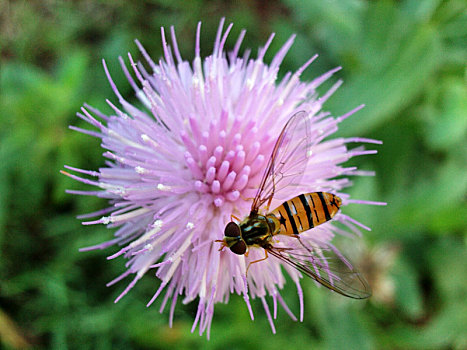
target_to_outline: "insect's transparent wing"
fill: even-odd
[[[277,140],[273,150],[257,192],[252,204],[251,211],[256,213],[260,207],[269,200],[282,189],[292,184],[298,184],[299,181],[305,169],[309,155],[309,150],[311,145],[310,138],[310,122],[308,114],[304,110],[294,114],[287,122]]]
[[[371,290],[365,278],[356,270],[349,263],[344,257],[339,255],[332,249],[311,249],[307,247],[299,240],[301,247],[287,248],[270,246],[266,248],[268,253],[303,273],[322,285],[342,295],[355,299],[364,299],[371,296]]]

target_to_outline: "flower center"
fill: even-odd
[[[245,199],[253,197],[265,164],[265,155],[270,147],[269,137],[265,135],[261,136],[254,122],[244,123],[235,118],[231,127],[227,129],[227,116],[224,112],[220,121],[215,120],[211,121],[208,127],[209,131],[201,132],[198,123],[194,118],[190,118],[191,136],[182,131],[182,139],[186,146],[185,161],[193,176],[195,191],[212,197],[213,204],[218,207],[222,206],[226,201],[234,202],[241,198]]]

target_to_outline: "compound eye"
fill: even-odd
[[[240,228],[237,224],[233,222],[230,222],[226,225],[224,233],[226,237],[240,237],[241,235]]]
[[[242,240],[240,240],[232,246],[230,248],[231,251],[236,254],[241,255],[245,254],[247,249],[246,243]]]

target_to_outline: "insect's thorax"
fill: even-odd
[[[280,224],[276,217],[270,214],[266,215],[267,216],[252,213],[240,223],[240,228],[242,233],[242,237],[248,246],[253,245],[257,245],[262,246],[270,241],[273,235],[277,234],[280,228]]]

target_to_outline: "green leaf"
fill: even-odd
[[[467,274],[464,272],[467,271],[467,254],[466,245],[459,239],[450,238],[440,241],[429,250],[429,257],[430,267],[433,272],[433,278],[437,287],[437,291],[436,296],[443,300],[453,300],[458,299],[463,302],[467,291]]]
[[[440,83],[442,87],[440,92],[439,101],[439,106],[437,106],[436,115],[428,120],[427,129],[425,133],[428,141],[433,148],[438,149],[445,149],[454,148],[458,143],[460,152],[465,151],[467,130],[467,86],[464,79],[457,78],[448,78]],[[463,142],[464,147],[461,146],[461,142]]]
[[[401,11],[402,11],[413,20],[420,21],[426,21],[430,19],[435,14],[438,7],[443,0],[426,0],[422,1],[414,0],[407,0],[401,4]]]
[[[408,106],[414,97],[421,92],[427,79],[434,71],[439,61],[438,55],[440,48],[436,31],[428,26],[424,26],[412,33],[407,33],[407,38],[399,44],[400,49],[397,58],[376,72],[363,70],[361,74],[350,79],[344,85],[327,104],[326,108],[336,113],[342,114],[360,103],[365,103],[366,107],[350,120],[343,121],[339,134],[346,136],[366,134],[371,130],[394,117],[404,108]]]
[[[409,263],[405,259],[401,258],[396,261],[396,265],[392,268],[395,287],[395,299],[399,310],[404,314],[412,319],[420,318],[424,313],[421,291],[418,282],[417,273]]]
[[[394,220],[399,223],[403,223],[408,226],[423,225],[428,221],[437,216],[439,211],[451,204],[458,205],[462,205],[462,200],[467,190],[467,179],[465,176],[465,169],[454,161],[447,164],[440,169],[436,177],[430,185],[422,184],[415,187],[413,192],[410,197],[406,199],[405,204],[401,203],[399,214]]]

